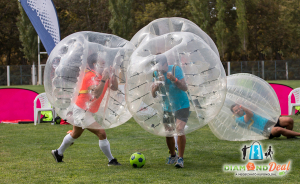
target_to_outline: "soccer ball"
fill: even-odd
[[[135,168],[142,168],[145,164],[145,160],[146,160],[144,155],[142,153],[136,152],[137,153],[133,153],[130,158],[130,164]]]

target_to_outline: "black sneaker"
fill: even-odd
[[[108,166],[121,165],[117,160],[116,158],[112,159],[108,164]]]
[[[63,162],[62,160],[63,158],[63,154],[62,156],[58,154],[58,150],[52,150],[51,152],[57,163],[58,162]]]

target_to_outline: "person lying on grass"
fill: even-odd
[[[236,122],[239,124],[246,125],[249,129],[253,127],[254,128],[259,130],[264,133],[262,134],[265,135],[269,135],[268,139],[272,139],[275,137],[279,137],[282,135],[288,138],[296,138],[296,136],[300,136],[300,133],[293,131],[293,127],[294,123],[293,119],[289,117],[279,117],[277,122],[270,132],[269,128],[273,126],[274,124],[275,123],[265,118],[258,115],[246,108],[242,106],[237,104],[232,104],[231,109],[232,113],[236,116]]]

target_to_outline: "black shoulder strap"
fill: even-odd
[[[176,73],[175,73],[177,65],[175,64],[174,63],[172,70],[172,74],[174,77]]]

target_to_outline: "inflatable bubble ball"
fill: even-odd
[[[133,153],[130,158],[130,164],[135,168],[141,168],[145,165],[145,161],[146,161],[145,157],[142,153],[136,152],[137,153]]]
[[[131,116],[126,106],[124,88],[126,72],[126,66],[134,47],[128,41],[114,35],[94,32],[78,32],[68,36],[59,42],[55,47],[48,58],[44,74],[44,84],[46,93],[49,100],[58,115],[73,125],[85,128],[102,129],[113,128],[127,121]]]
[[[226,78],[223,66],[218,56],[204,40],[195,34],[187,32],[172,32],[143,41],[131,55],[127,73],[126,92],[126,100],[129,110],[138,124],[143,127],[146,131],[156,135],[171,137],[177,135],[183,135],[191,132],[204,126],[216,116],[223,105],[226,93]]]
[[[172,32],[188,32],[193,33],[200,37],[215,53],[219,57],[219,53],[217,48],[215,44],[211,38],[199,27],[194,23],[193,22],[183,18],[177,17],[170,17],[168,18],[163,18],[157,19],[151,22],[136,33],[130,41],[132,43],[137,47],[142,43],[147,41],[157,36],[158,36]]]
[[[259,140],[266,139],[270,136],[271,130],[277,122],[281,113],[279,101],[275,92],[271,86],[264,80],[254,75],[243,73],[227,76],[227,92],[224,104],[220,112],[213,121],[209,122],[209,126],[212,131],[219,139],[233,141]]]

